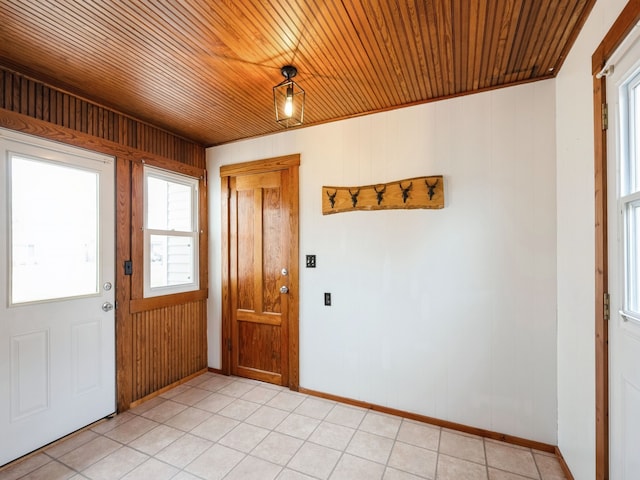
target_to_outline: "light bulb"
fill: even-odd
[[[287,117],[291,117],[293,114],[293,88],[292,86],[288,86],[287,88],[284,108],[284,112]]]

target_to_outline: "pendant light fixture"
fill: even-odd
[[[297,75],[297,70],[294,66],[288,65],[281,68],[281,72],[285,79],[280,83],[273,87],[274,103],[275,113],[277,122],[286,128],[303,124],[305,96],[305,91],[296,83],[291,79]]]

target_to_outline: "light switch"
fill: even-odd
[[[315,268],[316,266],[316,255],[306,255],[306,268]]]

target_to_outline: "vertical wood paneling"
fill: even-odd
[[[117,112],[105,108],[69,94],[52,88],[21,75],[0,67],[0,108],[49,122],[58,126],[68,128],[102,139],[200,168],[205,168],[205,152],[202,146],[174,135],[156,127],[137,121]]]
[[[207,367],[206,331],[206,299],[194,302],[137,313],[131,316],[134,331],[133,354],[136,364],[133,379],[133,397],[137,399],[142,398],[195,372]]]

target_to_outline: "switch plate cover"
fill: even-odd
[[[331,293],[324,293],[324,305],[327,306],[331,306]]]

